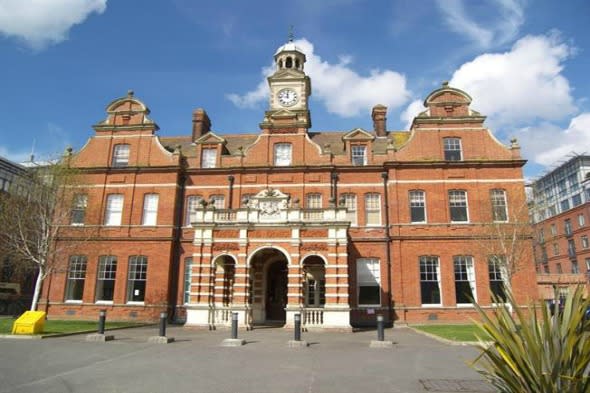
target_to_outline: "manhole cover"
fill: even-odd
[[[484,381],[478,380],[441,379],[427,379],[425,380],[420,380],[425,390],[431,392],[458,392],[481,393],[490,393],[494,392],[493,388],[489,384]]]

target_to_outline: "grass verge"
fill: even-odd
[[[43,335],[85,332],[91,332],[96,330],[99,322],[95,321],[60,320],[59,320],[46,320],[45,323]],[[15,320],[14,318],[0,318],[0,334],[11,334],[13,324]],[[105,328],[106,330],[116,328],[140,326],[144,324],[129,322],[108,322],[107,320]]]
[[[453,341],[478,341],[477,336],[484,338],[488,335],[474,324],[446,324],[444,325],[413,325],[412,328],[429,333]]]

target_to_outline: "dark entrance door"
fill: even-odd
[[[287,304],[287,265],[286,261],[277,261],[270,266],[267,273],[266,308],[266,320],[284,322],[286,321],[286,313],[285,308]]]

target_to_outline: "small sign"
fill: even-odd
[[[367,315],[371,315],[375,314],[375,310],[371,308],[370,308],[366,310],[367,314]]]

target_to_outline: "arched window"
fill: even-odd
[[[293,62],[291,57],[287,57],[286,60],[286,65],[285,63],[286,68],[292,68],[292,64]]]

